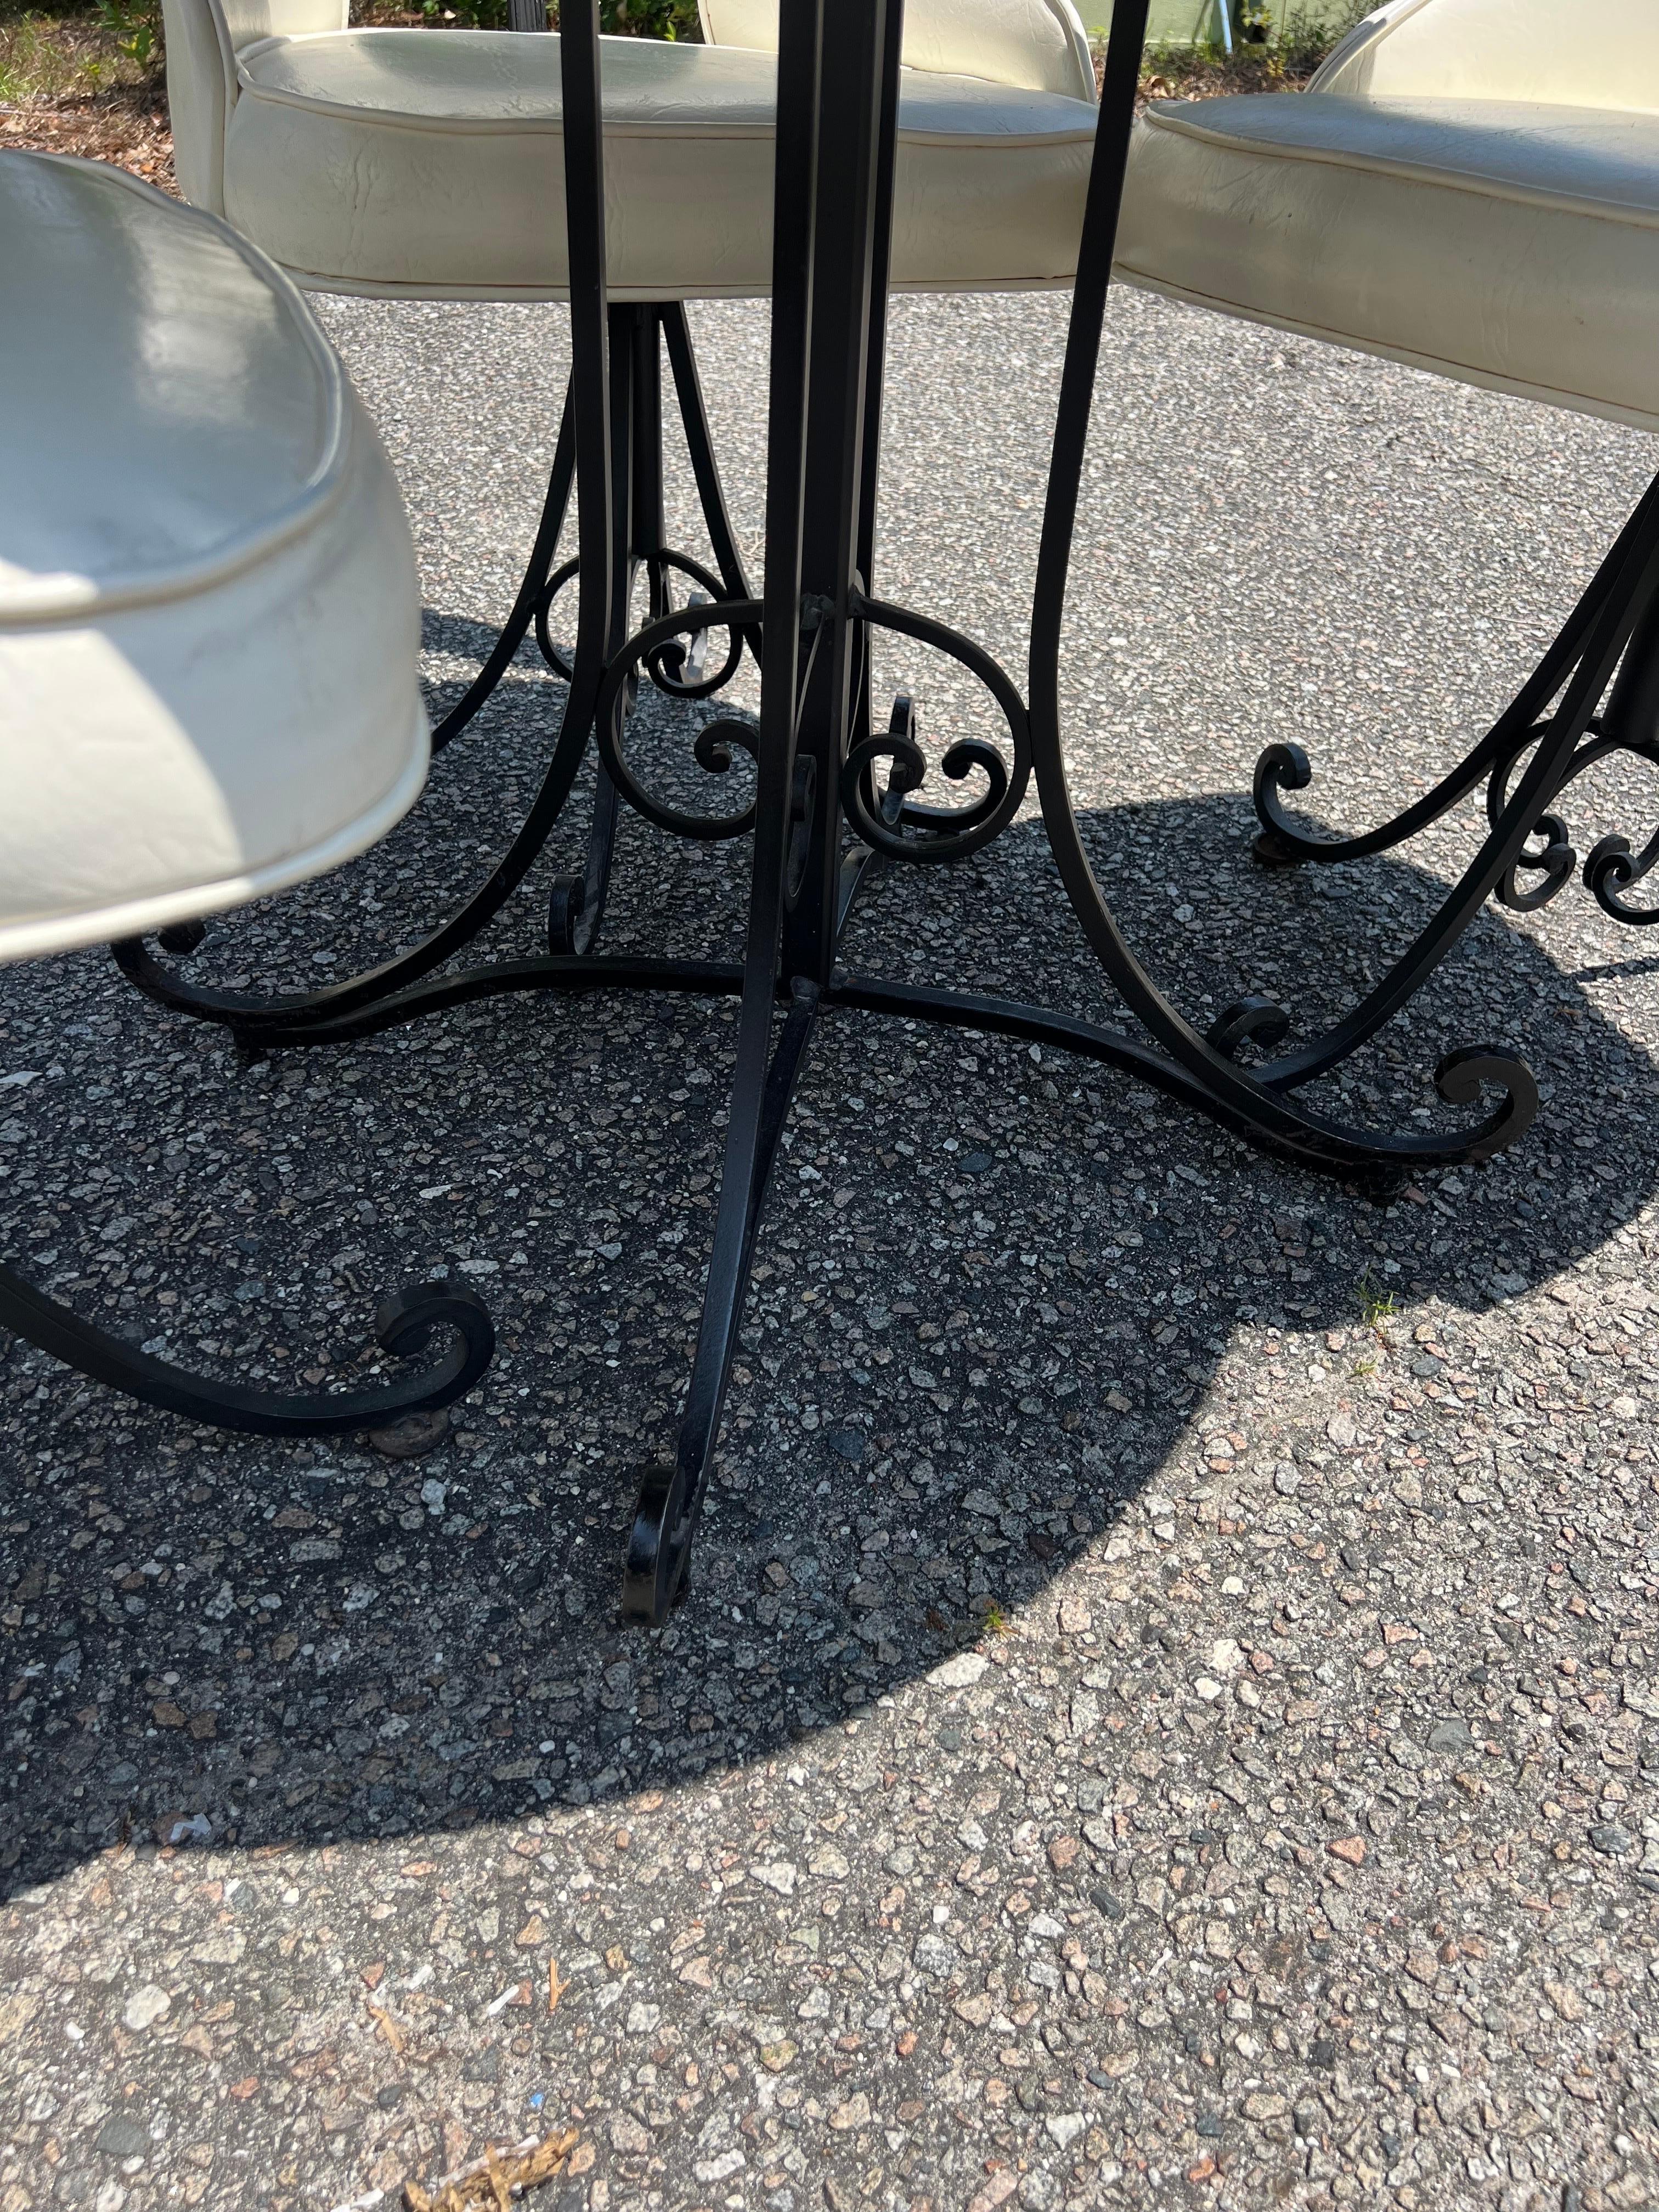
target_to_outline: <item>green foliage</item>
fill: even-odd
[[[422,0],[422,13],[432,24],[454,25],[466,28],[502,29],[507,27],[507,0]]]
[[[161,0],[57,0],[46,9],[0,0],[0,102],[9,106],[84,99],[152,76],[160,65],[161,35]]]
[[[1347,0],[1341,8],[1296,5],[1288,9],[1279,34],[1279,50],[1285,71],[1298,75],[1311,73],[1371,9],[1375,0]]]
[[[1283,79],[1293,82],[1310,76],[1376,3],[1373,0],[1214,0],[1200,12],[1192,40],[1148,40],[1143,58],[1143,83],[1156,79],[1182,97],[1277,88]],[[1234,44],[1231,58],[1224,53],[1217,9],[1224,5]],[[1097,63],[1103,58],[1109,30],[1103,27],[1090,28],[1089,35]],[[1234,83],[1218,81],[1217,71],[1238,79]]]
[[[112,40],[118,52],[146,75],[160,66],[162,54],[162,19],[161,0],[96,0],[95,11],[98,21]]]

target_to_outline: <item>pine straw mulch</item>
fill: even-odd
[[[40,100],[0,109],[0,149],[36,150],[82,155],[125,167],[161,190],[177,195],[172,137],[163,89],[158,87],[121,87],[54,100]]]

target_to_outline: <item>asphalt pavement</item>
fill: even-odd
[[[1415,1006],[1324,1094],[1352,1118],[1420,1128],[1443,1052],[1490,1042],[1528,1058],[1543,1099],[1528,1137],[1485,1170],[1424,1175],[1384,1204],[1274,1165],[1123,1078],[1045,1050],[837,1012],[821,1024],[770,1205],[690,1600],[658,1635],[618,1624],[617,1565],[639,1468],[672,1438],[717,1195],[732,1006],[643,998],[490,1001],[356,1045],[241,1066],[216,1037],[141,1000],[97,953],[0,977],[0,1250],[94,1317],[220,1373],[322,1381],[356,1370],[381,1294],[442,1266],[486,1297],[502,1350],[441,1448],[420,1459],[197,1434],[0,1343],[0,1636],[7,1699],[0,1838],[0,2208],[365,2208],[503,2143],[572,2127],[579,2143],[537,2212],[1167,2204],[1632,2212],[1659,2203],[1659,1540],[1654,1532],[1659,958],[1572,885],[1537,915],[1486,915]],[[1268,875],[1249,860],[1251,766],[1275,738],[1310,749],[1314,818],[1352,826],[1390,814],[1474,742],[1562,619],[1654,465],[1640,435],[1127,294],[1113,301],[1068,612],[1064,703],[1073,792],[1097,871],[1137,945],[1200,1018],[1264,990],[1306,1031],[1375,980],[1474,849],[1474,804],[1401,854],[1346,868]],[[1024,642],[1066,302],[1035,296],[896,302],[876,591],[970,632],[1024,681]],[[392,452],[418,541],[434,707],[454,699],[514,592],[568,360],[562,311],[324,301],[320,309]],[[406,943],[485,872],[533,789],[562,692],[529,653],[392,837],[333,878],[213,927],[195,973],[289,989]],[[959,868],[887,872],[854,917],[849,966],[1111,1012],[1030,805],[999,843]],[[605,933],[613,949],[732,956],[741,939],[745,846],[678,846],[628,820]],[[765,310],[692,311],[733,514],[759,567]],[[930,749],[997,725],[948,665],[898,641],[877,656],[881,688],[914,688]],[[1615,764],[1573,786],[1574,839],[1650,834],[1652,778]],[[580,858],[586,793],[488,949],[535,951],[550,875]],[[634,742],[665,787],[693,789],[684,711],[645,697]],[[699,550],[684,459],[672,456],[674,528]]]

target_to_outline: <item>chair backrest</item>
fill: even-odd
[[[1659,0],[1394,0],[1363,21],[1311,79],[1309,90],[1340,95],[1485,98],[1647,112],[1659,112]]]
[[[902,58],[905,66],[932,73],[966,76],[1029,89],[1050,91],[1093,101],[1097,94],[1087,34],[1071,0],[906,0]],[[776,52],[780,0],[698,0],[704,37],[710,43]]]
[[[243,48],[267,37],[343,29],[347,25],[349,0],[162,0],[167,86],[179,187],[185,199],[216,213],[223,213],[222,170],[224,136],[236,95],[235,54]]]

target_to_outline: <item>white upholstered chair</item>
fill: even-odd
[[[1135,134],[1115,259],[1121,277],[1224,312],[1401,360],[1464,380],[1659,429],[1659,9],[1651,0],[1395,0],[1364,21],[1301,93],[1152,105]]]
[[[337,359],[289,283],[217,218],[182,207],[121,170],[65,156],[0,152],[0,963],[178,927],[188,941],[198,917],[319,875],[375,842],[410,807],[426,780],[429,737],[416,682],[418,607],[410,535],[386,458]],[[387,1352],[416,1353],[440,1328],[456,1340],[443,1358],[408,1380],[303,1396],[198,1376],[95,1326],[0,1263],[0,1325],[128,1396],[218,1427],[283,1436],[346,1433],[446,1407],[478,1380],[494,1349],[489,1317],[471,1291],[435,1283],[404,1291],[381,1308],[378,1333]]]
[[[137,934],[253,898],[332,867],[378,840],[414,802],[425,780],[428,733],[417,687],[418,605],[409,528],[385,453],[341,367],[296,291],[218,220],[179,206],[122,171],[70,158],[6,152],[0,163],[0,962]]]
[[[224,216],[307,289],[363,295],[535,301],[568,295],[560,40],[517,33],[348,26],[348,0],[164,0],[168,84],[179,181],[187,198]],[[683,304],[689,298],[763,296],[770,289],[777,0],[705,0],[705,45],[618,38],[602,41],[606,244],[612,354],[627,361],[630,397],[611,416],[650,486],[631,503],[632,543],[615,547],[614,607],[627,609],[634,573],[647,572],[653,614],[665,607],[670,567],[730,598],[750,596],[721,493]],[[1071,0],[912,0],[901,90],[891,274],[894,289],[940,291],[1061,287],[1073,276],[1096,119],[1090,50]],[[555,448],[546,500],[515,602],[477,676],[434,731],[436,750],[466,727],[504,674],[534,619],[544,655],[560,675],[570,671],[548,635],[549,602],[575,566],[553,567],[574,474],[568,419]],[[719,578],[662,544],[660,342],[665,340]],[[585,877],[558,879],[550,911],[550,942],[586,950],[602,910],[614,797],[601,777]]]
[[[1393,0],[1364,20],[1300,94],[1152,105],[1133,135],[1115,258],[1118,276],[1224,313],[1389,357],[1466,382],[1659,431],[1659,9],[1651,0]],[[1537,908],[1571,879],[1578,859],[1565,823],[1547,808],[1583,769],[1615,749],[1659,759],[1659,598],[1655,597],[1659,480],[1640,503],[1548,653],[1474,752],[1390,822],[1352,837],[1312,834],[1285,816],[1279,794],[1308,788],[1311,764],[1297,745],[1269,746],[1256,766],[1257,855],[1270,865],[1348,860],[1381,852],[1413,835],[1483,781],[1495,839],[1517,810],[1534,841],[1502,871],[1496,895],[1513,908]],[[1636,854],[1622,836],[1603,836],[1583,860],[1584,885],[1610,915],[1641,926],[1659,921],[1626,895],[1659,864],[1659,832]]]
[[[227,217],[306,287],[359,294],[525,300],[562,297],[567,287],[559,42],[508,32],[347,27],[347,0],[165,0],[168,80],[180,184],[188,198]],[[1066,284],[1073,274],[1095,121],[1088,45],[1069,0],[916,0],[908,23],[896,192],[895,287],[943,291]],[[764,295],[769,285],[776,0],[707,0],[708,45],[609,38],[603,43],[610,296],[619,302]]]

